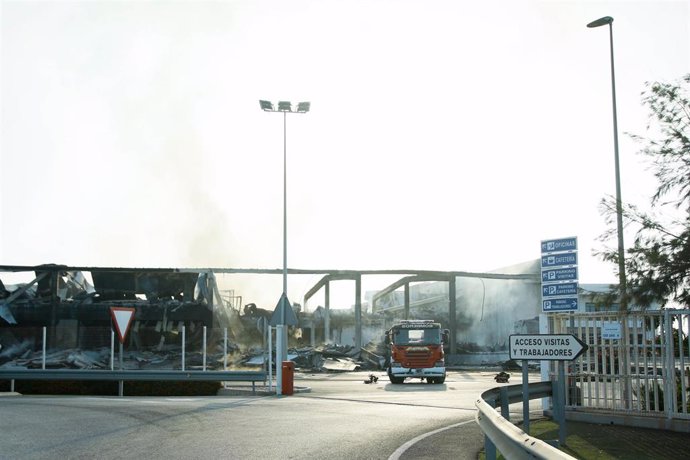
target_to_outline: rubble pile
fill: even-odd
[[[296,368],[303,371],[316,372],[343,372],[359,370],[364,364],[357,360],[360,352],[353,347],[345,345],[330,344],[314,348],[308,347],[292,350],[296,355],[292,360],[295,362]]]
[[[182,353],[179,347],[169,346],[160,350],[156,349],[140,351],[124,351],[122,358],[122,367],[120,367],[120,357],[117,351],[112,356],[110,347],[103,347],[92,350],[84,350],[76,348],[57,350],[51,350],[46,353],[45,364],[45,369],[73,369],[94,370],[111,368],[111,356],[115,360],[113,368],[130,370],[141,369],[153,370],[160,369],[182,369]],[[12,369],[41,369],[43,365],[43,354],[41,350],[34,351],[30,348],[15,347],[0,354],[0,369],[14,368]],[[222,370],[226,359],[221,349],[206,355],[206,370]],[[199,352],[185,352],[185,369],[192,370],[203,368],[203,354]],[[247,359],[247,355],[241,353],[235,348],[229,346],[227,356],[228,367],[239,367]]]
[[[362,361],[365,361],[370,369],[376,369],[380,370],[385,369],[388,365],[388,358],[387,360],[388,351],[385,345],[382,341],[371,341],[363,346],[361,352]]]
[[[111,369],[111,356],[115,361],[113,365],[115,369],[135,370],[182,369],[182,351],[179,346],[156,347],[148,350],[124,350],[121,364],[118,350],[112,355],[109,347],[87,350],[76,348],[47,351],[45,359],[45,369]],[[305,372],[345,372],[363,369],[378,369],[369,362],[359,360],[360,352],[351,346],[335,345],[327,345],[318,347],[293,348],[288,351],[288,358],[294,362],[296,369]],[[250,369],[263,368],[267,360],[266,350],[252,348],[242,351],[239,346],[229,343],[225,355],[221,347],[214,347],[214,352],[206,352],[206,370],[223,370],[227,361],[227,369]],[[43,365],[43,354],[41,350],[34,351],[32,344],[27,341],[10,348],[0,351],[0,368],[42,369]],[[186,351],[185,356],[185,370],[200,370],[204,368],[203,355],[200,351]]]

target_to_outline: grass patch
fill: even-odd
[[[612,455],[601,448],[601,446],[589,441],[593,438],[588,434],[589,430],[583,431],[579,424],[577,432],[571,434],[567,432],[566,445],[558,447],[560,450],[576,458],[584,459],[607,460],[614,460],[621,457]],[[544,418],[530,421],[530,435],[544,441],[557,441],[559,436],[559,425],[550,419]],[[482,450],[479,455],[479,460],[486,460],[485,452]],[[597,430],[598,425],[591,424],[592,433]],[[497,453],[497,459],[505,459],[500,453]]]

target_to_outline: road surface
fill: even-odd
[[[445,384],[439,385],[411,381],[402,385],[391,385],[384,373],[377,372],[378,383],[366,384],[368,371],[340,374],[309,374],[296,376],[294,385],[311,389],[291,396],[136,397],[17,396],[1,398],[0,439],[0,459],[99,458],[103,459],[128,458],[160,459],[181,458],[341,459],[474,458],[483,444],[481,432],[474,421],[476,410],[474,403],[483,390],[496,386],[492,372],[449,372]],[[513,374],[510,384],[520,383],[520,374]]]

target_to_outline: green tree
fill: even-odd
[[[646,308],[656,300],[663,305],[673,302],[690,308],[690,73],[676,82],[669,83],[659,82],[647,83],[641,102],[651,111],[647,128],[649,137],[631,135],[633,139],[642,145],[641,153],[647,157],[658,183],[657,188],[650,201],[652,211],[644,211],[633,204],[623,204],[623,215],[626,227],[635,226],[636,231],[633,247],[627,249],[625,265],[629,292],[623,293],[636,304]],[[602,212],[609,227],[616,222],[616,201],[612,196],[602,199]],[[618,268],[618,255],[616,250],[606,249],[597,253],[605,260],[612,262]],[[616,238],[616,228],[610,228],[599,238],[604,242]]]

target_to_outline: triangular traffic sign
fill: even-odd
[[[111,307],[110,312],[114,326],[121,344],[123,345],[129,329],[134,317],[135,308],[119,307]]]
[[[270,321],[270,326],[285,325],[295,326],[299,323],[285,292],[283,293],[280,298],[275,308]]]

